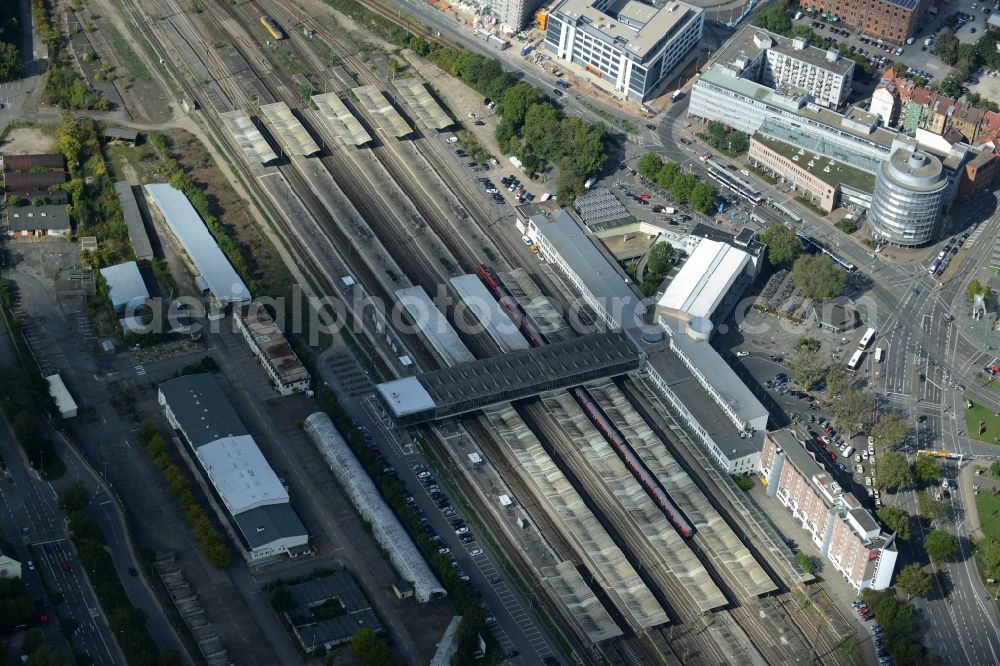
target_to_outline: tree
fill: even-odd
[[[272,591],[269,598],[270,604],[276,611],[283,612],[290,611],[294,605],[293,599],[289,589],[285,586],[279,586]]]
[[[821,346],[821,342],[818,340],[805,335],[801,335],[796,342],[796,351],[799,351],[803,349],[808,349],[814,351],[818,351]]]
[[[649,152],[642,156],[637,163],[637,172],[645,178],[651,180],[655,180],[663,165],[663,161],[657,153]]]
[[[799,385],[808,390],[818,383],[825,375],[827,368],[824,356],[817,350],[806,347],[801,347],[790,364],[794,379]]]
[[[943,530],[938,529],[929,532],[925,538],[924,549],[933,562],[942,562],[954,559],[958,551],[958,544],[955,536]]]
[[[22,652],[30,656],[40,647],[44,644],[44,637],[41,629],[35,628],[31,628],[25,634],[22,646]]]
[[[878,458],[872,468],[875,478],[875,487],[880,490],[887,490],[891,491],[908,486],[911,481],[910,469],[907,463],[905,456],[899,453],[889,453]]]
[[[899,539],[908,540],[910,536],[910,527],[911,517],[909,513],[898,507],[891,505],[885,505],[877,510],[877,515],[890,533],[895,533]]]
[[[182,663],[179,653],[166,647],[161,647],[158,652],[156,660],[156,666],[180,666]]]
[[[352,638],[350,644],[350,650],[353,655],[361,660],[365,666],[389,666],[395,662],[392,653],[371,629],[364,628],[357,631]]]
[[[143,421],[140,425],[137,431],[137,437],[144,443],[148,444],[152,439],[152,438],[158,434],[156,427],[150,421]]]
[[[692,189],[690,197],[690,203],[698,212],[707,213],[713,207],[717,193],[716,188],[706,181],[700,179]]]
[[[13,423],[13,427],[15,435],[22,444],[26,445],[30,444],[36,440],[38,436],[36,425],[32,416],[27,411],[21,411],[14,416]]]
[[[646,266],[646,275],[653,277],[653,276],[662,277],[668,272],[675,259],[676,252],[674,247],[670,244],[666,242],[661,242],[654,245],[649,254]]]
[[[799,552],[794,555],[794,561],[799,565],[801,569],[807,573],[813,573],[816,565],[814,559],[805,553]]]
[[[953,31],[949,29],[945,29],[940,32],[935,40],[932,50],[945,64],[954,65],[958,59],[958,48],[960,43],[957,37]]]
[[[929,484],[938,481],[940,477],[940,467],[937,459],[930,456],[922,455],[918,455],[915,459],[912,466],[912,472],[915,479],[924,483]]]
[[[834,406],[834,420],[838,428],[845,434],[851,434],[865,430],[871,417],[872,407],[872,400],[868,393],[858,388],[849,388],[841,393],[841,398]]]
[[[968,284],[966,288],[966,293],[969,301],[973,301],[977,294],[981,295],[986,299],[989,294],[989,286],[982,284],[979,280],[974,278]]]
[[[993,536],[989,536],[975,544],[977,560],[987,577],[996,579],[1000,577],[1000,539]]]
[[[8,42],[0,42],[0,81],[8,81],[17,77],[20,73],[23,67],[21,56],[17,47]]]
[[[752,24],[781,35],[788,36],[792,29],[793,25],[788,15],[787,10],[788,4],[786,0],[783,0],[773,5],[772,5],[758,13],[754,19]]]
[[[524,121],[529,109],[539,101],[540,96],[537,90],[531,85],[525,82],[519,82],[505,91],[499,105],[499,109],[501,116],[513,124],[515,128],[520,128]]]
[[[802,244],[792,228],[784,224],[772,224],[765,229],[761,236],[761,240],[767,247],[769,264],[776,265],[793,262],[801,254]]]
[[[809,254],[800,256],[795,260],[791,273],[792,280],[796,288],[807,298],[819,301],[825,300],[833,297],[840,293],[846,283],[847,274],[844,268],[836,264],[826,256],[822,254]]]
[[[88,505],[91,500],[91,494],[81,481],[73,481],[65,486],[58,496],[58,503],[61,509],[68,514],[83,510]]]
[[[848,390],[849,384],[842,370],[839,366],[833,365],[828,370],[826,376],[826,390],[829,396],[834,397],[842,395],[844,391]]]
[[[905,591],[908,595],[908,599],[913,596],[927,597],[931,589],[932,581],[931,576],[923,571],[923,567],[918,563],[911,563],[905,567],[898,573],[896,581],[896,586]]]
[[[878,422],[873,425],[870,433],[872,437],[886,448],[890,448],[904,441],[909,432],[909,428],[905,422],[898,414],[891,413],[880,415]]]

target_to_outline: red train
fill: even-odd
[[[694,533],[693,528],[680,511],[671,501],[659,483],[645,467],[625,438],[606,416],[588,392],[580,386],[571,390],[573,395],[593,423],[616,451],[621,459],[674,526],[683,537],[690,538]],[[519,329],[533,347],[540,347],[548,343],[545,337],[523,309],[516,301],[497,274],[489,267],[481,264],[477,266],[476,273],[494,294],[501,306],[518,326]]]
[[[494,270],[480,263],[475,272],[496,297],[501,307],[511,318],[524,336],[533,347],[540,347],[548,343],[544,336],[503,283]]]

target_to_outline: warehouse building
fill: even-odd
[[[70,235],[72,228],[66,205],[44,205],[40,206],[6,206],[8,232],[11,237],[30,237],[47,236],[64,237]]]
[[[895,535],[885,534],[877,522],[852,494],[844,491],[806,448],[804,434],[787,429],[766,434],[760,457],[759,473],[768,496],[776,498],[792,515],[809,537],[813,544],[843,578],[858,592],[866,588],[881,590],[890,586],[898,555],[895,544]]]
[[[345,571],[336,571],[328,575],[291,585],[288,589],[292,600],[292,608],[285,613],[302,648],[308,655],[320,648],[331,649],[349,641],[359,629],[366,628],[379,633],[382,627],[369,602],[350,574]]]
[[[119,313],[125,310],[132,310],[144,304],[149,297],[149,293],[137,264],[134,260],[124,263],[105,267],[100,269],[100,273],[106,283],[109,297],[114,310]]]
[[[559,58],[579,66],[588,74],[606,80],[628,99],[643,102],[652,96],[662,81],[672,75],[701,38],[704,19],[704,10],[686,3],[672,0],[658,4],[648,4],[634,0],[563,0],[548,13],[544,46]]]
[[[231,524],[241,539],[246,559],[255,563],[274,559],[284,555],[294,557],[309,552],[309,534],[291,505],[287,491],[268,463],[212,374],[205,373],[182,376],[159,385],[158,400],[168,421],[183,438],[213,488],[215,497],[227,510]]]

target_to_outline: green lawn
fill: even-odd
[[[965,412],[967,427],[967,432],[969,437],[988,443],[996,443],[1000,442],[1000,418],[993,412],[980,406],[974,402],[972,409],[966,409]],[[980,421],[984,421],[984,426],[982,432],[980,432]],[[963,396],[963,400],[968,399]]]
[[[987,488],[981,488],[979,492],[976,496],[976,506],[983,535],[1000,538],[1000,494],[994,494]]]

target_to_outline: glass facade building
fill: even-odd
[[[949,182],[940,160],[926,152],[898,149],[882,165],[876,177],[876,184],[869,213],[869,220],[872,236],[878,240],[905,246],[918,246],[931,242],[936,234],[938,221],[945,201]]]

